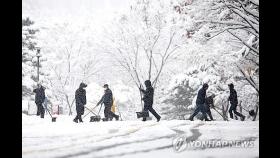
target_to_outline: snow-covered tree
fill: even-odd
[[[50,74],[46,79],[48,86],[52,93],[53,100],[59,101],[61,105],[64,109],[68,109],[70,116],[72,113],[72,108],[74,107],[75,91],[79,86],[80,82],[90,83],[96,75],[99,70],[98,65],[100,62],[100,58],[98,57],[98,53],[94,51],[90,42],[89,35],[87,37],[83,27],[70,25],[66,22],[60,25],[58,23],[55,28],[46,30],[47,33],[45,34],[43,39],[41,39],[45,41],[44,49],[48,54],[50,60],[47,67]]]
[[[102,47],[107,53],[111,54],[117,65],[124,69],[138,88],[146,79],[151,80],[153,86],[156,88],[162,74],[167,64],[169,64],[176,55],[181,43],[180,37],[180,29],[172,14],[169,14],[171,9],[170,6],[162,1],[157,1],[137,0],[135,4],[131,6],[130,11],[126,14],[123,15],[113,23],[114,28],[110,28],[106,33],[107,37],[106,45]]]
[[[22,89],[22,97],[26,97],[29,98],[32,94],[32,90],[34,87],[37,81],[37,59],[36,55],[38,47],[37,44],[38,44],[37,37],[37,33],[39,30],[38,28],[34,27],[34,21],[33,21],[28,17],[26,17],[22,19],[22,82],[23,80]],[[41,71],[39,75],[44,75]],[[40,63],[39,67],[43,66]]]
[[[200,85],[206,82],[212,87],[208,91],[216,94],[218,96],[215,98],[218,108],[226,114],[227,106],[228,89],[227,84],[232,82],[236,87],[241,105],[246,109],[253,109],[257,110],[258,106],[258,56],[254,50],[250,50],[252,47],[258,51],[258,37],[254,36],[255,31],[258,30],[258,23],[251,26],[247,24],[247,28],[242,28],[233,24],[247,23],[246,21],[227,7],[224,3],[230,2],[242,8],[241,4],[236,1],[219,1],[215,0],[205,1],[189,1],[184,0],[180,1],[173,1],[174,9],[180,16],[180,19],[184,25],[187,47],[181,57],[185,63],[183,73],[174,76],[169,85],[172,88],[166,89],[165,96],[161,98],[167,105],[163,107],[163,111],[169,114],[169,117],[174,116],[181,118],[185,117],[194,106],[194,103],[198,89],[189,85],[189,80],[200,80]],[[256,4],[246,5],[252,8],[258,15]],[[183,81],[176,84],[172,82],[178,80]],[[211,77],[211,81],[206,79]],[[180,116],[175,114],[183,114]],[[233,26],[237,28],[232,29]]]
[[[259,94],[259,0],[233,0],[229,1],[221,1],[216,3],[214,7],[216,7],[218,11],[225,13],[218,21],[211,21],[211,23],[215,23],[226,26],[222,30],[211,37],[212,38],[226,31],[228,33],[233,37],[238,40],[242,47],[239,51],[235,52],[239,55],[239,60],[235,62],[237,68],[243,76],[243,80],[244,78]],[[255,107],[257,113],[258,111],[258,101]],[[257,118],[255,116],[254,120]]]

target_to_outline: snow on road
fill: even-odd
[[[29,116],[22,114],[22,158],[109,158],[113,157],[132,158],[144,157],[148,158],[160,156],[162,158],[179,157],[177,158],[194,157],[259,157],[259,121],[246,121],[242,122],[238,121],[232,121],[228,122],[222,121],[204,122],[198,121],[172,120],[168,121],[162,120],[161,122],[149,121],[145,122],[139,121],[123,121],[101,122],[91,122],[87,119],[84,119],[84,123],[77,124],[72,121],[73,117],[59,115],[56,122],[52,122],[48,115],[43,120],[36,116]],[[183,136],[196,141],[211,140],[249,140],[253,141],[253,146],[247,147],[228,147],[228,146],[212,148],[187,148],[180,152],[176,152],[173,147],[173,139],[179,136]]]

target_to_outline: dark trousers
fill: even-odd
[[[205,108],[205,104],[198,104],[197,103],[196,108],[194,112],[190,117],[190,120],[194,120],[193,119],[200,111],[203,115],[203,119],[208,120],[206,115]]]
[[[240,117],[244,117],[245,116],[240,113],[236,111],[237,105],[231,104],[229,111],[230,117],[232,120],[233,118],[233,113]]]
[[[159,116],[153,108],[152,105],[146,104],[144,102],[144,111],[149,111],[158,119],[162,118],[160,116],[160,114]],[[146,121],[146,117],[143,117],[143,121]]]
[[[118,116],[119,115],[117,115],[111,111],[111,106],[109,105],[105,105],[104,103],[105,106],[104,111],[104,115],[106,120],[112,120],[112,119],[114,116],[116,120]]]
[[[79,122],[83,122],[82,119],[82,117],[81,117],[84,113],[84,106],[82,105],[76,105],[76,112],[77,114],[75,118],[74,119],[76,122],[78,119]]]
[[[210,109],[209,105],[206,105],[205,110],[206,114],[208,115],[211,120],[213,120],[213,119]]]
[[[41,115],[39,116],[42,118],[44,118],[44,115],[45,111],[43,107],[42,103],[36,103],[37,107],[37,116]]]

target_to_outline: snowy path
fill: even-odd
[[[59,116],[56,123],[52,123],[48,116],[44,119],[40,119],[35,116],[29,116],[23,115],[22,146],[22,158],[105,158],[120,157],[125,158],[144,157],[146,158],[158,156],[162,158],[167,157],[221,157],[258,157],[258,140],[259,134],[258,122],[247,121],[243,122],[236,121],[226,122],[222,121],[208,122],[195,121],[191,122],[182,120],[162,121],[158,123],[154,121],[149,121],[145,122],[139,121],[127,121],[99,122],[91,123],[85,119],[83,124],[77,124],[72,122],[72,117],[64,116]],[[246,148],[235,148],[226,146],[222,148],[205,148],[187,149],[179,153],[174,151],[172,142],[175,137],[184,134],[188,141],[201,140],[254,140],[254,147]]]

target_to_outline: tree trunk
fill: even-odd
[[[149,74],[148,79],[151,80],[152,66],[152,52],[150,49],[149,63]]]
[[[72,115],[71,106],[69,102],[69,98],[67,94],[65,94],[67,104],[69,108],[69,116]]]

